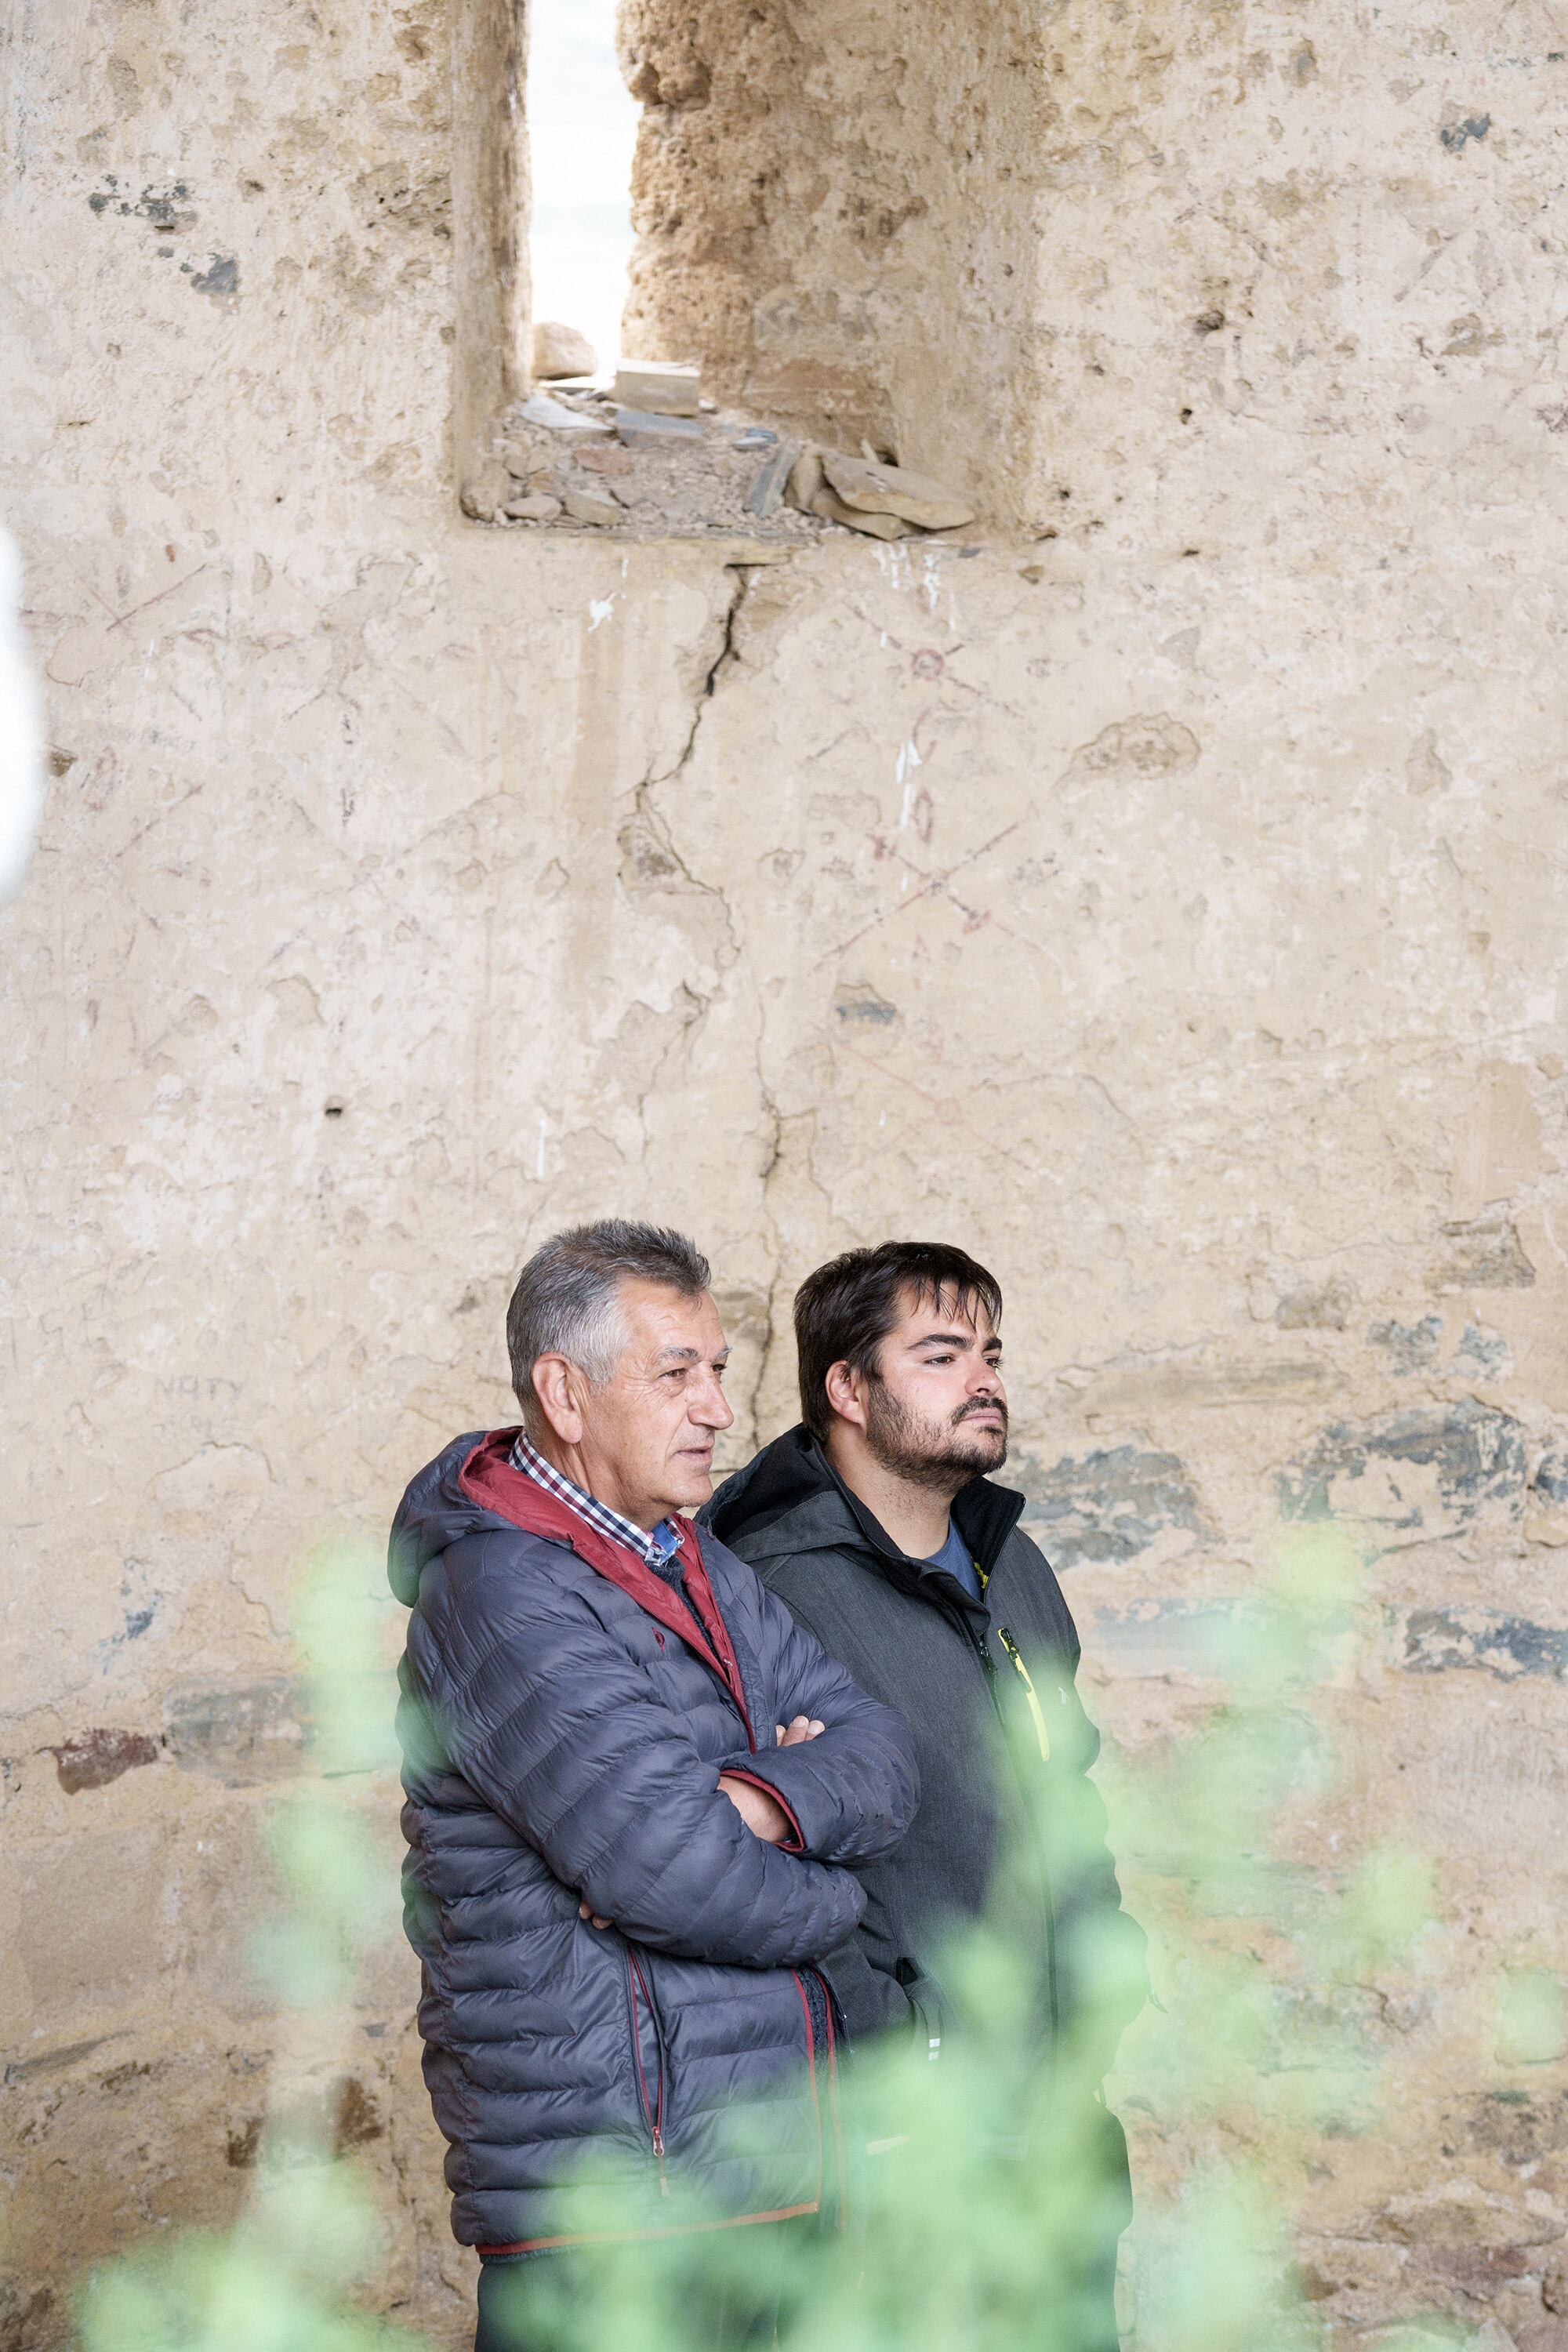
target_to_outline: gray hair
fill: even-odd
[[[508,1307],[507,1335],[512,1380],[527,1428],[536,1434],[543,1418],[531,1376],[534,1363],[544,1354],[560,1354],[580,1367],[596,1386],[609,1378],[625,1341],[617,1294],[623,1279],[643,1279],[695,1299],[710,1286],[710,1263],[686,1236],[671,1229],[620,1219],[605,1219],[563,1231],[544,1243],[524,1265]]]

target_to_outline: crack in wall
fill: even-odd
[[[727,943],[714,954],[715,966],[721,974],[741,960],[742,941],[733,910],[723,889],[696,874],[676,844],[668,823],[653,801],[655,790],[679,778],[694,756],[703,719],[727,668],[740,658],[736,639],[737,626],[750,590],[752,566],[736,564],[724,567],[732,575],[728,596],[718,622],[718,644],[695,695],[691,721],[675,761],[663,768],[651,767],[635,790],[632,816],[620,834],[624,872],[647,884],[674,880],[716,901],[722,914]],[[705,1012],[712,998],[692,990]]]
[[[757,1223],[768,1255],[762,1345],[746,1403],[755,1447],[764,1442],[763,1414],[769,1402],[767,1391],[778,1349],[790,1334],[780,1304],[791,1286],[789,1234],[803,1228],[816,1229],[825,1218],[830,1230],[835,1219],[833,1205],[812,1164],[819,1121],[815,1108],[786,1114],[779,1107],[761,1070],[761,1043],[759,1039],[758,1080],[769,1146],[761,1178]],[[798,1418],[798,1408],[779,1399],[769,1437]],[[816,1204],[802,1214],[802,1190],[816,1194]]]
[[[728,598],[719,623],[719,646],[696,694],[691,723],[684,743],[673,765],[648,782],[666,782],[681,774],[692,759],[704,716],[716,695],[721,677],[727,667],[740,658],[736,640],[737,626],[752,587],[752,573],[757,567],[737,563],[724,567],[732,576]]]
[[[635,789],[632,815],[620,833],[623,878],[647,886],[682,887],[715,901],[721,912],[725,933],[725,944],[714,950],[713,963],[720,975],[729,971],[741,958],[742,942],[733,910],[723,889],[695,874],[676,845],[668,827],[653,802],[652,793],[666,778],[648,775]],[[706,1011],[712,996],[691,988]]]
[[[752,1452],[762,1444],[760,1414],[763,1396],[777,1339],[777,1306],[783,1274],[783,1251],[777,1227],[769,1207],[770,1192],[783,1159],[784,1119],[761,1070],[759,1037],[758,1083],[768,1132],[767,1158],[760,1171],[759,1227],[765,1237],[772,1261],[766,1286],[763,1339],[745,1407],[750,1427]]]

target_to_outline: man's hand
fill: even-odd
[[[614,1926],[614,1920],[593,1914],[586,1900],[582,1900],[579,1908],[579,1917],[588,1922],[597,1930],[605,1930]]]
[[[793,1826],[782,1805],[772,1796],[749,1781],[734,1779],[725,1773],[719,1778],[718,1788],[736,1808],[749,1829],[761,1840],[773,1845],[783,1844],[793,1833]],[[788,1726],[775,1725],[775,1746],[785,1747],[800,1744],[820,1736],[826,1727],[822,1721],[797,1715]]]
[[[762,1841],[776,1846],[782,1844],[793,1834],[789,1819],[776,1800],[752,1784],[721,1773],[717,1783],[719,1791],[726,1796],[741,1815],[748,1829]]]

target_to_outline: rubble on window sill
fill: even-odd
[[[828,449],[804,449],[790,475],[787,494],[796,507],[884,540],[961,527],[974,520],[974,509],[966,500],[933,478],[879,459],[868,448],[860,457]]]
[[[616,368],[614,391],[616,403],[625,406],[682,419],[694,419],[699,415],[702,402],[700,369],[691,365],[669,362],[621,362]]]
[[[846,530],[882,539],[921,537],[956,530],[974,520],[973,506],[943,485],[883,459],[867,445],[859,457],[793,439],[700,400],[696,371],[625,363],[616,377],[622,390],[637,389],[641,406],[598,387],[558,381],[537,390],[499,419],[491,453],[475,468],[462,492],[462,509],[477,521],[546,534],[598,531],[622,539],[718,538],[799,545]]]

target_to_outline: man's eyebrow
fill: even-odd
[[[692,1364],[702,1360],[702,1352],[695,1347],[671,1345],[659,1350],[654,1360],[656,1365]],[[730,1356],[730,1348],[726,1344],[710,1360],[718,1364],[727,1363]]]
[[[978,1336],[973,1328],[952,1331],[933,1330],[923,1332],[907,1344],[913,1349],[927,1344],[939,1344],[946,1346],[965,1346]],[[987,1340],[984,1344],[1000,1344],[999,1340]]]

